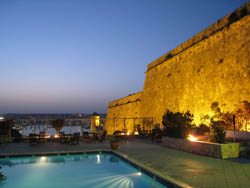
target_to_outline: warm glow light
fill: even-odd
[[[60,137],[56,134],[53,136],[56,138]]]
[[[39,161],[41,163],[43,163],[47,161],[47,157],[43,156],[42,156]]]
[[[125,135],[124,131],[123,133],[122,131],[121,135]]]
[[[127,135],[130,135],[130,132],[127,132]]]
[[[96,119],[95,121],[95,125],[98,126],[99,126],[99,119]]]
[[[197,138],[191,135],[189,135],[187,139],[191,141],[197,141]]]
[[[138,131],[137,131],[133,134],[135,135],[139,135]]]
[[[101,163],[100,156],[98,153],[97,158],[97,164],[100,164]]]
[[[4,117],[0,117],[0,120],[4,120]]]

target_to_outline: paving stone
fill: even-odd
[[[178,180],[195,187],[210,188],[250,188],[250,163],[241,164],[237,162],[230,161],[201,156],[163,147],[162,146],[145,141],[136,140],[129,142],[122,142],[119,151],[120,152],[141,163],[153,169]],[[54,142],[50,142],[48,143],[42,144],[35,146],[30,146],[29,143],[20,143],[0,144],[0,153],[22,153],[62,151],[97,150],[106,150],[110,148],[108,142],[102,144],[98,143],[81,143],[78,145],[73,145],[61,144]]]

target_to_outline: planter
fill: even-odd
[[[120,143],[120,141],[110,141],[110,146],[112,150],[118,150]]]
[[[239,143],[228,143],[222,144],[214,143],[199,141],[191,141],[183,139],[174,138],[168,137],[163,137],[162,142],[163,146],[183,151],[201,155],[206,156],[224,159],[231,158],[235,158],[239,157]]]

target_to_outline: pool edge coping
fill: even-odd
[[[61,151],[45,152],[41,152],[21,153],[0,153],[0,159],[2,158],[23,157],[38,156],[49,155],[47,156],[56,155],[62,155],[79,154],[104,153],[114,154],[130,164],[134,167],[138,169],[152,178],[165,185],[165,186],[172,185],[176,188],[193,188],[193,187],[181,181],[157,171],[133,159],[127,155],[113,150],[81,150],[75,151]]]
[[[193,188],[193,187],[181,181],[157,171],[129,157],[125,154],[123,154],[117,151],[112,151],[112,152],[120,157],[124,160],[128,162],[135,167],[139,168],[143,172],[151,177],[151,178],[156,179],[157,179],[158,182],[162,183],[162,180],[170,184],[172,184],[176,187],[187,188]]]

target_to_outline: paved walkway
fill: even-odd
[[[131,142],[122,142],[119,152],[124,154],[148,167],[158,171],[163,174],[171,177],[195,187],[208,188],[250,188],[250,162],[248,161],[243,164],[227,160],[223,160],[196,155],[159,146],[155,144],[138,141]],[[68,145],[51,142],[30,147],[28,143],[6,144],[0,145],[0,153],[17,153],[60,151],[89,150],[104,150],[109,149],[108,143],[101,144],[97,143],[92,143],[88,144],[82,143],[79,145]]]

